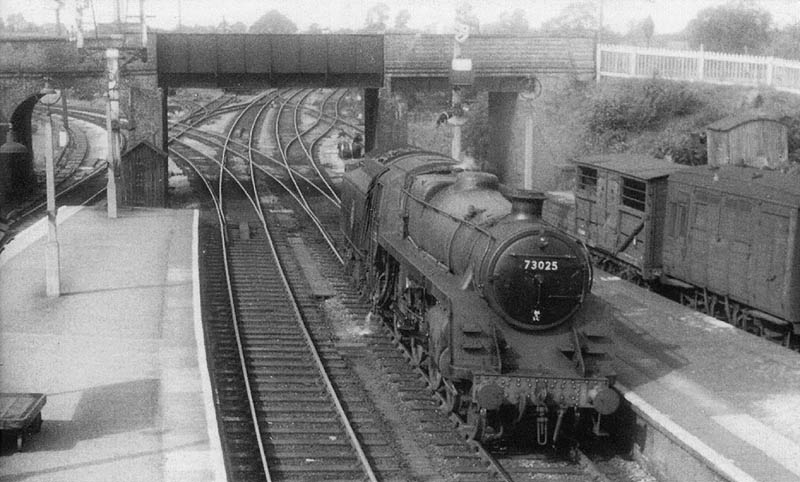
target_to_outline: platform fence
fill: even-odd
[[[728,54],[703,51],[675,50],[618,45],[598,44],[596,52],[596,74],[598,80],[603,77],[649,78],[654,77],[674,80],[695,81],[726,85],[767,86],[783,91],[800,94],[800,62],[771,57]]]

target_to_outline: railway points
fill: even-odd
[[[109,220],[99,208],[63,208],[62,213],[71,216],[61,223],[63,296],[53,299],[45,297],[42,268],[44,229],[30,228],[16,237],[2,254],[0,277],[0,392],[30,392],[47,394],[41,431],[26,439],[22,452],[10,454],[15,448],[3,445],[0,479],[40,481],[111,480],[184,481],[225,480],[210,393],[204,393],[204,354],[195,331],[196,285],[195,213],[188,210],[151,209],[123,211],[117,220]]]
[[[798,431],[791,416],[792,402],[800,399],[800,390],[793,384],[798,371],[789,368],[791,354],[777,354],[775,358],[750,337],[740,339],[730,333],[730,326],[681,307],[660,306],[628,283],[597,271],[589,313],[600,313],[613,325],[622,344],[619,348],[621,389],[638,416],[637,444],[644,459],[663,480],[723,480],[748,482],[752,480],[797,480]],[[331,286],[324,286],[322,298],[331,298],[331,287],[341,290],[341,273],[315,268],[314,263],[320,262],[320,253],[326,249],[319,247],[306,230],[290,239],[291,250],[306,276],[328,277]],[[274,170],[278,162],[255,150],[255,146],[263,150],[254,120],[250,134],[237,142],[226,142],[229,157],[236,157],[238,162],[267,160]],[[399,398],[403,404],[429,406],[431,400],[415,386],[410,376],[399,368],[384,368],[392,373],[393,383],[398,382]],[[458,442],[442,442],[453,450],[450,459],[466,461],[458,473],[464,480],[481,480],[487,475],[485,464],[476,458],[464,458]],[[162,458],[179,471],[203,456],[189,447]],[[285,220],[294,216],[293,201],[276,201],[270,212]],[[294,158],[291,168],[310,170],[299,165],[300,155],[286,156],[289,145],[298,147],[300,132],[294,128],[293,139],[284,151],[283,156]],[[163,384],[182,393],[188,382],[180,378],[164,379]],[[391,367],[398,359],[382,353],[371,362]],[[425,425],[436,426],[439,421],[434,414],[419,410]],[[445,424],[434,431],[437,437],[458,434]],[[30,449],[52,443],[41,439],[39,435],[32,435]],[[326,196],[317,196],[304,204],[332,204]],[[514,469],[508,480],[527,480],[526,475]],[[312,108],[303,107],[313,116],[336,120],[336,115],[315,115]],[[534,459],[519,458],[522,468],[535,464]],[[380,342],[354,343],[353,346],[374,348]],[[182,409],[171,405],[161,411],[173,415]],[[3,254],[9,263],[17,257],[11,249]],[[334,213],[317,214],[324,225]],[[47,411],[53,402],[49,393],[44,428],[48,429]],[[203,116],[212,114],[213,108],[198,109]],[[135,330],[121,332],[135,339],[139,336]],[[76,322],[76,326],[86,329],[88,321]],[[414,353],[403,355],[414,364]],[[433,471],[421,471],[436,481]],[[66,426],[55,435],[65,437]],[[266,121],[260,130],[269,133]],[[363,316],[363,305],[354,309]],[[225,136],[203,134],[206,138]],[[62,214],[82,211],[62,210]],[[322,114],[324,103],[315,113]],[[27,457],[28,443],[22,455]],[[727,336],[723,338],[717,336],[717,331]],[[196,340],[204,335],[195,332]],[[718,375],[725,380],[720,381],[713,377]],[[146,475],[156,474],[152,468]],[[775,380],[770,392],[769,382]]]

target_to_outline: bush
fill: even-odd
[[[694,166],[707,164],[707,150],[705,133],[701,132],[693,132],[679,136],[677,139],[663,139],[653,148],[650,154],[657,158],[668,158],[673,162],[680,164]]]
[[[655,127],[673,117],[691,114],[701,102],[684,84],[656,79],[644,82],[639,81],[623,82],[620,88],[608,93],[602,92],[592,100],[588,122],[589,131],[600,135],[615,131],[641,132],[646,129]]]

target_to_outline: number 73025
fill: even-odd
[[[558,261],[533,260],[529,259],[525,259],[523,269],[530,271],[554,271],[558,270]]]

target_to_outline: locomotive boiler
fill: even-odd
[[[613,388],[611,341],[603,327],[575,318],[591,289],[591,266],[585,247],[540,220],[543,194],[502,188],[493,174],[461,169],[456,161],[443,155],[409,148],[363,159],[359,168],[346,174],[342,184],[342,228],[349,245],[349,270],[355,281],[372,300],[374,311],[383,316],[409,347],[415,363],[428,372],[430,385],[442,392],[450,409],[464,417],[472,437],[482,440],[498,438],[531,422],[538,443],[556,442],[569,426],[579,430],[589,426],[599,433],[600,416],[615,412],[620,402]]]

